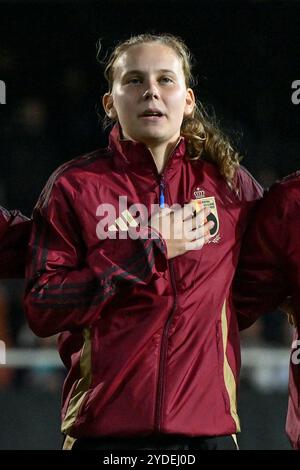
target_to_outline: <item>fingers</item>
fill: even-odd
[[[168,216],[172,211],[169,207],[164,207],[166,208],[160,208],[154,211],[151,215],[151,219],[153,219],[155,220],[162,217]]]
[[[214,227],[214,223],[211,221],[207,222],[202,226],[185,234],[186,239],[190,241],[196,240],[202,237],[204,237],[208,236],[208,240],[210,237],[210,230]]]
[[[180,251],[185,247],[185,251],[199,249],[210,239],[210,231],[215,224],[211,221],[207,221],[207,218],[211,212],[209,208],[203,206],[201,200],[186,204],[182,207],[178,206],[175,210],[168,207],[161,209],[152,217],[151,222],[155,228],[157,226],[164,239],[170,241],[175,246],[176,240],[180,243],[176,246],[182,245]],[[195,202],[197,203],[195,207]]]
[[[185,244],[185,249],[186,251],[197,250],[202,249],[204,245],[210,238],[210,234],[209,233],[193,241],[187,242]]]
[[[207,218],[210,213],[210,209],[208,208],[203,208],[194,216],[190,217],[185,220],[183,224],[184,232],[185,235],[190,233],[191,231],[203,226],[207,223]]]
[[[159,231],[164,237],[165,239],[165,234],[166,227],[167,225],[167,229],[170,224],[170,213],[173,211],[169,208],[168,207],[160,209],[158,211],[153,214],[152,215],[150,221],[150,226],[155,229]]]
[[[195,228],[201,226],[203,226],[207,221],[207,217],[210,213],[211,212],[209,208],[207,207],[203,208],[193,217],[193,219],[195,224]]]
[[[202,204],[200,204],[200,199],[197,205],[195,205],[195,201],[191,202],[175,210],[170,209],[172,208],[167,207],[159,210],[159,216],[162,217],[169,216],[172,212],[174,219],[178,222],[184,222],[188,221],[192,222],[191,229],[204,224],[208,215],[210,214],[211,210],[207,207],[204,208]]]
[[[172,212],[174,212],[168,207],[164,207],[166,208],[161,208],[159,211],[160,218],[161,217],[165,216],[171,213]]]
[[[202,214],[202,216],[207,217],[207,216],[210,212],[209,208],[204,208],[203,203],[202,205],[201,200],[197,201],[193,201],[184,205],[181,209],[183,213],[182,220],[184,221],[192,218],[199,214]]]

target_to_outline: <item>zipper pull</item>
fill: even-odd
[[[160,208],[164,208],[165,198],[164,193],[165,183],[163,177],[162,177],[160,181],[160,187],[159,204]]]

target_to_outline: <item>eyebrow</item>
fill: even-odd
[[[146,73],[141,70],[135,69],[131,70],[130,70],[124,74],[123,78],[128,76],[129,75],[136,74],[143,75]],[[176,75],[177,74],[173,71],[168,69],[160,69],[156,71],[159,73],[170,73],[174,75]]]

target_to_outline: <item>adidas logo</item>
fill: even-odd
[[[119,229],[123,231],[128,231],[129,226],[130,227],[138,227],[138,224],[131,214],[128,210],[124,210],[121,214],[121,216],[116,219],[113,224],[108,227],[108,231],[115,232]]]

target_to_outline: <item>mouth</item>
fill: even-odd
[[[160,120],[165,116],[161,111],[157,110],[147,110],[140,114],[139,117],[140,118],[146,121],[151,121],[155,122]]]

